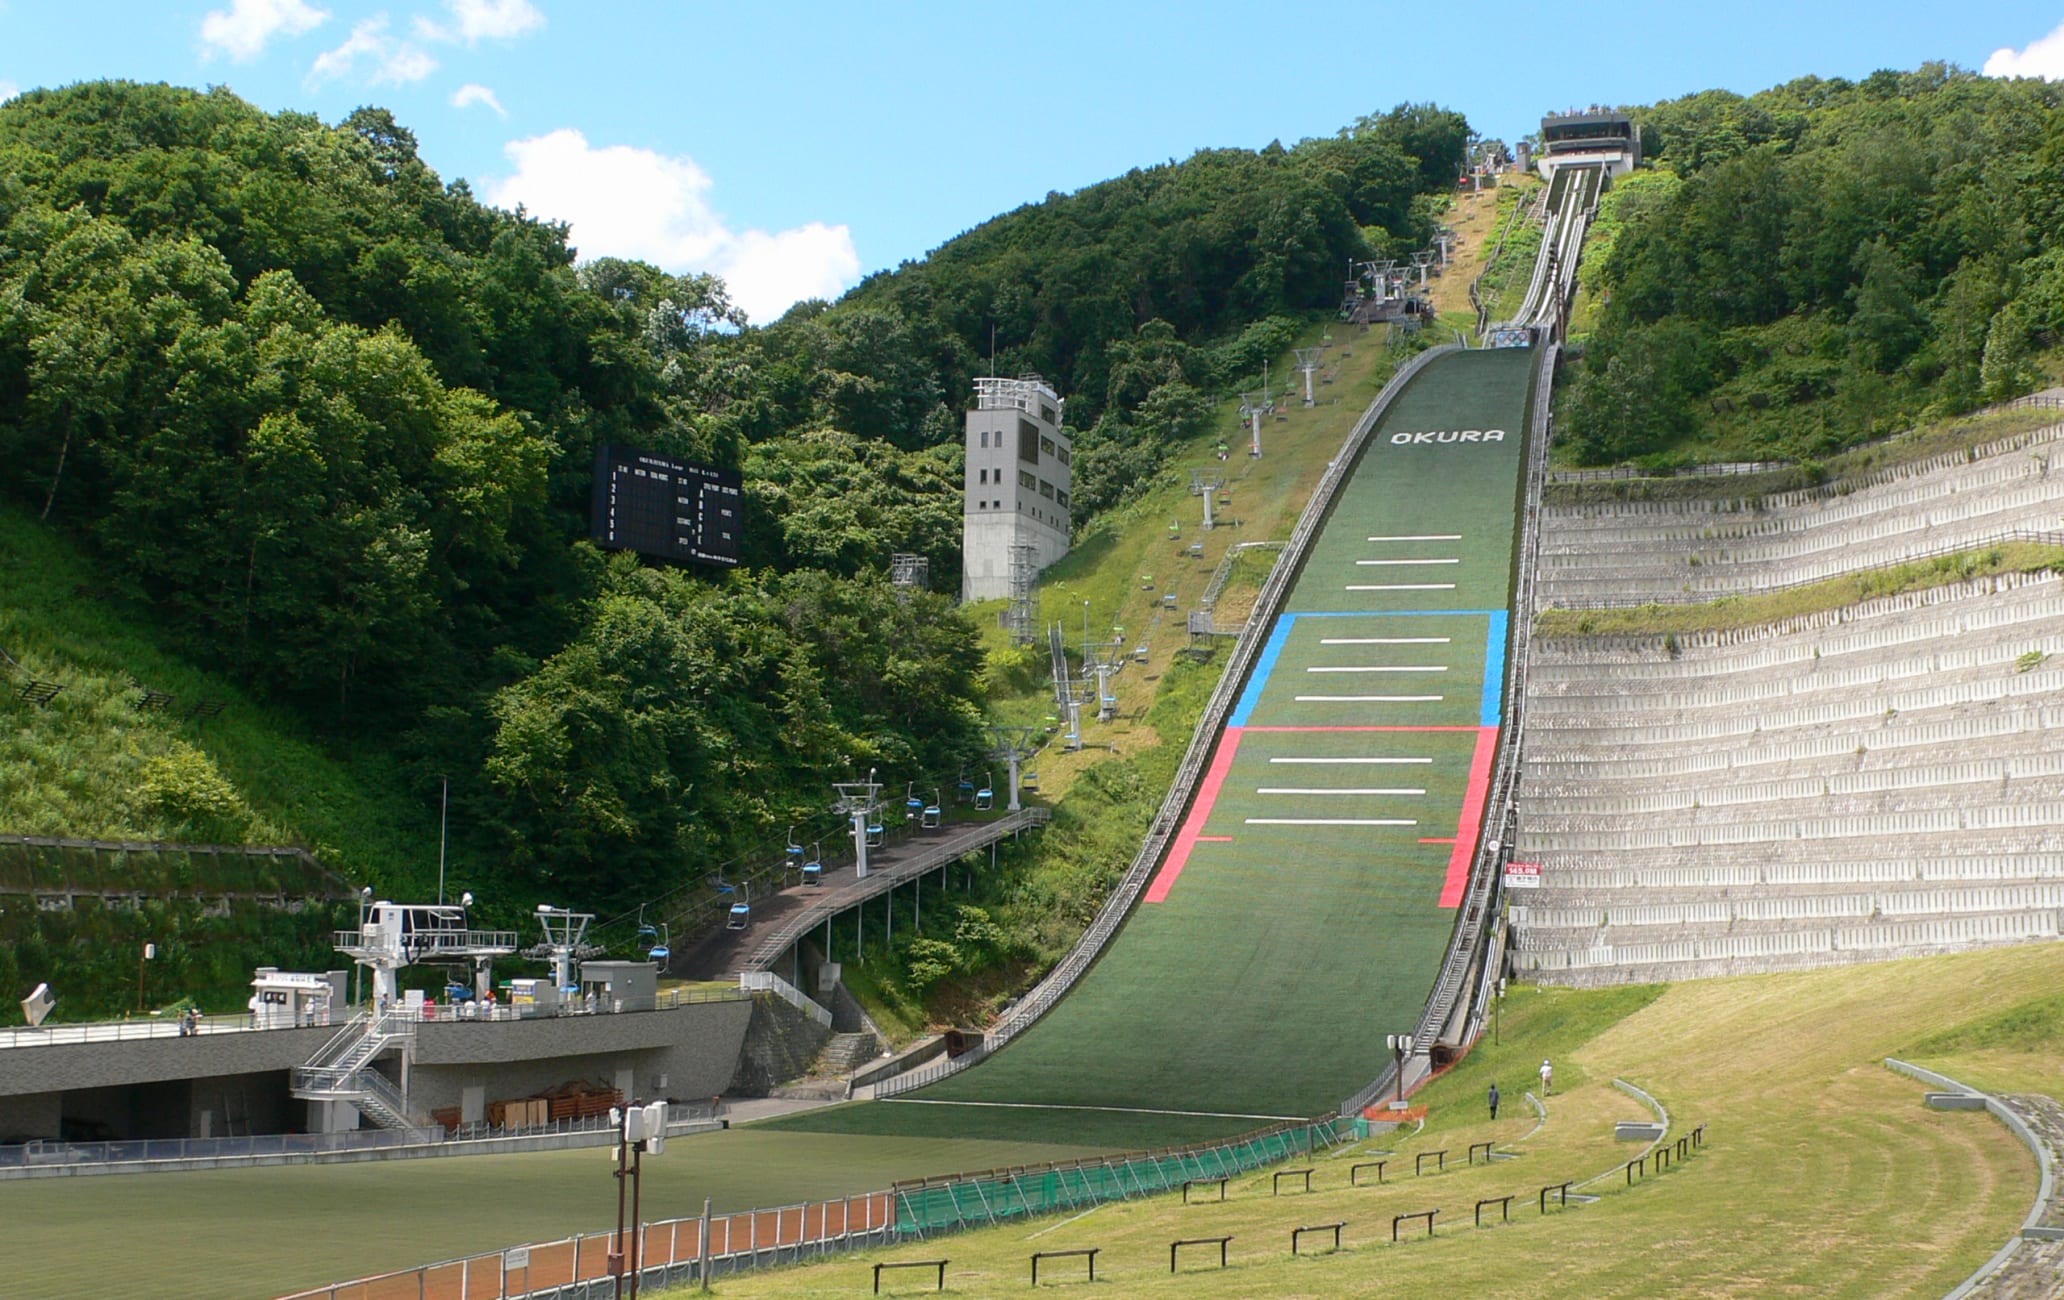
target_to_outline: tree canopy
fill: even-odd
[[[896,599],[881,571],[891,551],[919,551],[946,582],[959,563],[960,413],[975,373],[1038,371],[1061,385],[1084,437],[1083,512],[1114,502],[1152,476],[1168,440],[1201,427],[1212,394],[1261,364],[1306,313],[1331,306],[1347,258],[1419,244],[1430,230],[1424,194],[1448,184],[1467,151],[1467,124],[1448,111],[1413,104],[1291,148],[1208,151],[1009,212],[831,303],[805,303],[764,328],[747,327],[718,280],[605,257],[579,265],[562,226],[487,206],[422,163],[413,134],[384,109],[362,108],[339,123],[257,109],[226,91],[103,82],[26,93],[0,106],[0,493],[89,546],[115,590],[145,607],[183,653],[265,689],[339,744],[385,747],[429,785],[449,775],[474,869],[553,886],[564,901],[604,907],[641,898],[753,851],[784,823],[822,807],[827,781],[870,766],[907,778],[956,769],[980,751],[977,644],[965,618],[940,596]],[[730,573],[656,570],[586,543],[590,464],[604,441],[743,469],[747,481],[746,568]]]
[[[1956,413],[2042,383],[2040,356],[2064,339],[2064,183],[2064,89],[2039,80],[2000,80],[1931,64],[1913,73],[1879,72],[1859,82],[1806,78],[1747,98],[1714,91],[1634,111],[1665,185],[1633,185],[1604,264],[1586,280],[1608,296],[1572,395],[1575,435],[1587,460],[1659,453],[1725,425],[1746,451],[1799,457],[1824,453],[1928,414]]]

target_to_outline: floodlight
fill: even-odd
[[[22,1000],[21,1005],[28,1024],[31,1028],[40,1026],[52,1008],[55,1000],[46,983],[39,983],[27,998]]]
[[[469,907],[473,905],[474,901],[474,895],[469,891],[462,893],[461,904],[464,907]]]

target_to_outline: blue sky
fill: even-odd
[[[1589,102],[1644,103],[1718,86],[1748,93],[1805,74],[1855,77],[1935,60],[2064,77],[2064,1],[1965,0],[1961,3],[1737,0],[1729,5],[1576,5],[1581,21],[1548,27],[1545,6],[1513,3],[1356,3],[1286,10],[1236,3],[854,4],[624,0],[0,0],[0,93],[103,77],[230,87],[262,108],[309,110],[332,122],[362,103],[386,105],[417,134],[425,159],[447,177],[465,176],[481,196],[572,222],[583,255],[626,255],[724,275],[755,320],[768,320],[800,296],[827,295],[1014,206],[1210,146],[1255,146],[1330,133],[1360,115],[1423,99],[1462,110],[1485,135],[1515,138],[1548,110]]]

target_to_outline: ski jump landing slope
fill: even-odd
[[[1433,361],[1392,399],[1303,562],[1216,746],[1172,845],[1126,925],[1082,981],[1042,1019],[981,1065],[909,1096],[916,1101],[1154,1110],[1200,1115],[1300,1117],[1331,1110],[1386,1066],[1385,1033],[1413,1031],[1435,980],[1477,839],[1498,734],[1534,349],[1459,351]]]

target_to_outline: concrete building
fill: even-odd
[[[1640,162],[1640,137],[1638,128],[1626,113],[1594,105],[1589,109],[1545,116],[1541,125],[1542,148],[1533,160],[1543,178],[1552,181],[1557,171],[1565,167],[1598,166],[1614,179],[1631,171]]]
[[[1035,568],[1042,569],[1064,556],[1070,548],[1073,443],[1063,429],[1064,403],[1043,379],[1030,375],[1018,379],[976,378],[976,406],[966,416],[962,599],[983,600],[1010,597],[1013,547],[1032,547]]]

